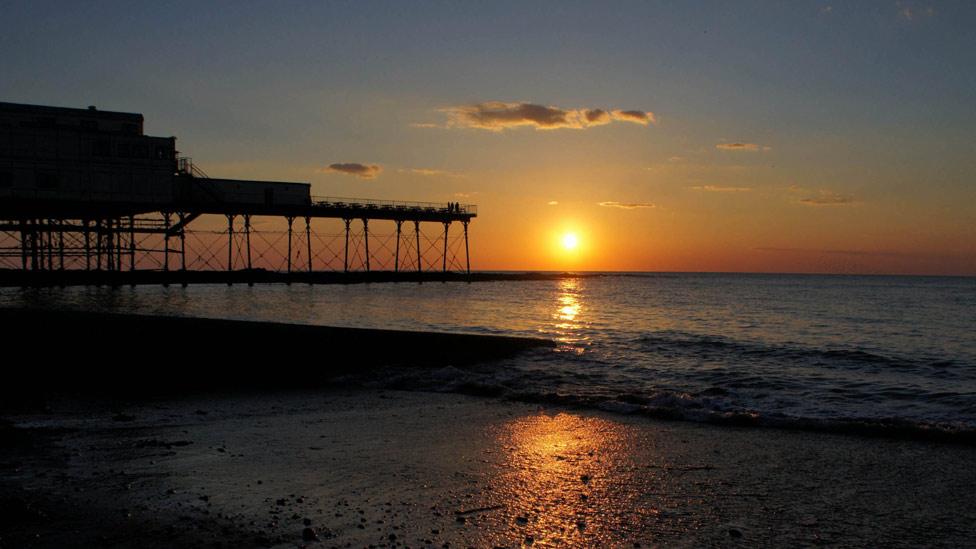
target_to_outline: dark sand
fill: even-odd
[[[385,363],[401,345],[416,359],[430,345],[442,350],[441,360],[455,360],[457,349],[503,356],[538,341],[425,335],[164,319],[4,311],[0,317],[37,356],[5,362],[5,374],[16,366],[21,374],[7,377],[32,385],[5,384],[0,444],[0,547],[349,546],[387,545],[420,546],[656,546],[971,546],[976,544],[976,448],[962,445],[744,427],[703,425],[446,394],[339,389],[321,385],[308,367],[339,371],[362,367],[350,349],[365,348],[363,361]],[[269,362],[267,348],[290,342],[296,331],[323,339],[329,358],[290,351]],[[40,348],[31,333],[54,334],[71,327],[97,339],[86,348],[77,335],[65,333],[62,347]],[[190,351],[172,342],[180,337],[201,344],[215,336],[225,345]],[[141,339],[125,344],[125,353],[112,352],[120,334]],[[96,367],[69,369],[99,355]]]
[[[221,392],[231,389],[258,390],[316,387],[336,376],[376,366],[419,367],[441,365],[462,365],[508,357],[527,349],[554,345],[548,340],[516,337],[400,331],[193,318],[29,309],[0,308],[0,333],[20,351],[4,368],[5,383],[0,384],[0,411],[19,405],[36,406],[46,395],[67,393],[125,398],[193,392]]]

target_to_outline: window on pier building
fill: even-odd
[[[100,157],[107,157],[111,155],[111,148],[109,140],[105,138],[101,138],[93,141],[92,144],[92,155]]]
[[[59,181],[58,174],[49,172],[41,172],[36,174],[36,187],[39,189],[57,189],[59,185]]]
[[[168,159],[172,159],[175,153],[176,152],[165,146],[156,146],[156,159],[163,160]]]
[[[149,149],[147,145],[143,143],[118,143],[118,156],[123,158],[148,159],[148,151]]]

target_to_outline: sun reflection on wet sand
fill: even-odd
[[[641,515],[655,514],[657,510],[645,509],[634,497],[634,490],[626,479],[631,475],[621,469],[620,456],[626,456],[632,443],[632,434],[626,425],[598,418],[559,413],[554,415],[541,414],[515,419],[505,425],[498,434],[498,440],[503,450],[504,466],[500,475],[493,483],[508,503],[507,514],[522,533],[522,543],[537,546],[565,545],[574,546],[607,547],[629,538],[636,540],[640,536],[639,525],[647,519]]]

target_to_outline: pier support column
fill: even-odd
[[[181,285],[185,288],[188,284],[186,276],[186,240],[185,236],[186,226],[186,215],[183,211],[178,213],[180,228],[180,246],[181,264],[180,268],[181,274]]]
[[[368,219],[364,218],[362,220],[364,233],[365,253],[365,262],[366,272],[369,273],[370,271],[370,256],[369,251],[368,228]]]
[[[114,260],[115,251],[113,219],[105,219],[106,236],[103,250],[106,260],[106,270],[111,271],[115,270]]]
[[[120,217],[115,223],[117,235],[116,236],[116,270],[120,272],[123,270],[123,235],[124,233],[122,217]]]
[[[226,215],[228,222],[228,247],[227,270],[228,274],[232,273],[233,269],[233,257],[234,235],[234,215]],[[230,277],[228,277],[227,284],[228,286],[232,285],[232,281]]]
[[[109,270],[113,272],[117,270],[116,257],[116,225],[115,220],[110,218],[106,220],[107,234],[107,238],[104,251]]]
[[[95,270],[99,272],[102,268],[101,253],[103,236],[102,232],[101,220],[95,220]]]
[[[129,215],[129,247],[130,271],[135,271],[135,255],[136,251],[135,232],[135,220],[134,215]]]
[[[420,238],[420,232],[419,228],[420,222],[415,220],[414,222],[415,230],[416,243],[417,263],[417,270],[418,274],[422,274],[422,263],[421,259]]]
[[[444,238],[443,245],[442,268],[442,273],[447,273],[447,265],[448,239],[449,227],[452,222],[448,222],[444,222]]]
[[[463,221],[465,248],[466,270],[466,274],[470,277],[470,258],[469,254],[468,233],[468,221]]]
[[[312,284],[312,280],[311,276],[313,271],[311,238],[310,217],[306,216],[305,218],[306,232],[307,258],[307,269],[309,276],[308,284]]]
[[[101,222],[100,233],[99,250],[98,250],[100,270],[111,271],[110,236],[110,221],[104,218]]]
[[[35,219],[33,222],[33,237],[32,241],[34,258],[32,258],[37,264],[36,270],[44,271],[44,253],[43,226],[41,220]]]
[[[31,219],[30,224],[29,240],[30,242],[30,254],[31,270],[34,271],[38,270],[37,243],[37,223],[35,219]]]
[[[396,220],[396,234],[395,257],[395,273],[399,273],[399,255],[400,247],[401,231],[403,220]]]
[[[246,256],[248,276],[248,286],[253,286],[252,261],[250,239],[250,215],[244,215],[244,229],[246,249]]]
[[[85,270],[90,272],[91,262],[90,235],[89,220],[85,219],[83,222],[83,235],[84,239],[85,261]]]
[[[350,225],[351,219],[344,219],[345,229],[345,235],[344,258],[344,273],[348,273],[348,261],[349,241]]]
[[[38,270],[40,269],[38,257],[38,223],[36,219],[32,219],[28,221],[29,229],[29,244],[30,256],[31,270]]]
[[[64,231],[64,219],[60,219],[58,222],[59,258],[59,268],[60,272],[65,270],[64,261],[65,254]]]
[[[287,230],[287,252],[286,271],[289,276],[291,274],[292,266],[292,245],[293,225],[294,217],[289,216],[286,217],[288,229]],[[290,277],[286,280],[286,284],[290,286]]]
[[[22,269],[27,272],[28,266],[28,238],[27,223],[26,219],[21,219],[20,224],[21,240],[20,238],[21,249]]]
[[[54,231],[53,231],[55,220],[49,218],[46,223],[47,245],[47,252],[48,256],[47,261],[47,267],[49,271],[54,271],[54,246],[53,241]]]
[[[163,286],[168,287],[169,260],[170,246],[170,238],[171,216],[171,212],[163,212],[164,224],[164,263],[163,267],[164,273]]]

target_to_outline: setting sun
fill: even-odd
[[[574,233],[568,233],[562,236],[562,245],[564,249],[568,250],[572,250],[576,249],[579,243],[577,235]]]

